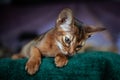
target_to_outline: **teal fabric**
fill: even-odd
[[[26,71],[25,70],[25,64],[27,61],[27,59],[11,60],[13,59],[8,58],[0,59],[0,80],[120,80],[120,56],[117,54],[116,54],[109,52],[104,52],[92,51],[94,52],[89,52],[77,54],[74,56],[69,58],[69,62],[68,63],[65,67],[59,68],[55,67],[54,60],[53,58],[44,58],[42,59],[42,63],[39,70],[36,74],[32,76],[28,75]]]

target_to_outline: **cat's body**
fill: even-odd
[[[41,63],[42,56],[51,57],[55,57],[55,63],[57,67],[62,67],[66,65],[68,61],[67,57],[70,56],[74,55],[84,44],[83,44],[85,41],[89,36],[93,32],[101,31],[105,29],[106,28],[94,28],[87,26],[86,26],[79,28],[77,27],[77,23],[74,17],[73,16],[72,11],[70,9],[66,8],[61,11],[56,22],[56,26],[47,32],[43,34],[37,38],[33,40],[24,46],[20,53],[20,54],[13,55],[12,58],[15,59],[26,57],[28,57],[29,58],[26,64],[25,68],[30,75],[32,75],[38,71],[39,67],[39,66]]]
[[[58,39],[59,38],[62,36],[64,36],[60,34],[57,34],[56,30],[55,29],[55,28],[52,29],[48,31],[48,32],[43,34],[37,38],[31,41],[23,47],[22,51],[20,52],[24,55],[30,57],[30,54],[29,56],[31,46],[35,46],[35,47],[39,48],[40,52],[41,52],[42,56],[51,57],[53,57],[57,55],[57,53],[61,53],[61,52],[66,55],[70,55],[67,53],[68,51],[66,53],[66,49],[65,51],[59,48],[63,47],[62,46]],[[72,35],[76,35],[72,33],[71,31],[71,34],[69,34],[70,33],[70,32],[67,32],[69,33],[64,35],[70,35],[73,34]],[[73,53],[73,51],[72,51],[68,53]],[[63,35],[64,33],[64,31],[63,33],[62,31]]]

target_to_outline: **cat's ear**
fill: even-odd
[[[66,8],[62,10],[59,14],[58,18],[56,22],[56,27],[59,27],[64,30],[70,30],[73,24],[73,14],[71,10],[72,9]]]
[[[85,27],[85,32],[88,33],[93,33],[103,31],[107,29],[103,27],[101,27],[89,26],[87,24]]]

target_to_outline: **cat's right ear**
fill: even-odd
[[[88,25],[90,26],[87,25],[85,26],[84,26],[86,34],[87,33],[91,33],[100,32],[106,30],[106,28],[102,27],[98,27],[92,26]]]
[[[61,28],[63,30],[67,31],[71,30],[71,28],[73,24],[73,14],[71,10],[72,9],[66,8],[64,9],[60,12],[58,17],[56,21],[56,27]]]
[[[95,26],[97,27],[89,25],[84,25],[84,28],[87,38],[91,37],[91,35],[97,32],[100,32],[105,30],[107,29],[103,27],[99,27]]]

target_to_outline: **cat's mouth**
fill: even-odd
[[[75,51],[67,51],[64,49],[60,50],[62,51],[62,53],[68,56],[72,56],[77,52]]]
[[[75,54],[68,54],[68,56],[73,56]]]
[[[69,51],[64,48],[62,44],[58,41],[56,41],[57,43],[58,48],[59,48],[62,53],[63,54],[68,56],[72,56],[76,53],[75,52],[74,50],[69,50]]]
[[[72,53],[69,53],[69,51],[67,55],[69,56],[73,56],[75,53],[76,52]]]
[[[76,53],[74,52],[75,53],[70,53],[70,52],[65,51],[62,53],[68,56],[72,56]]]

